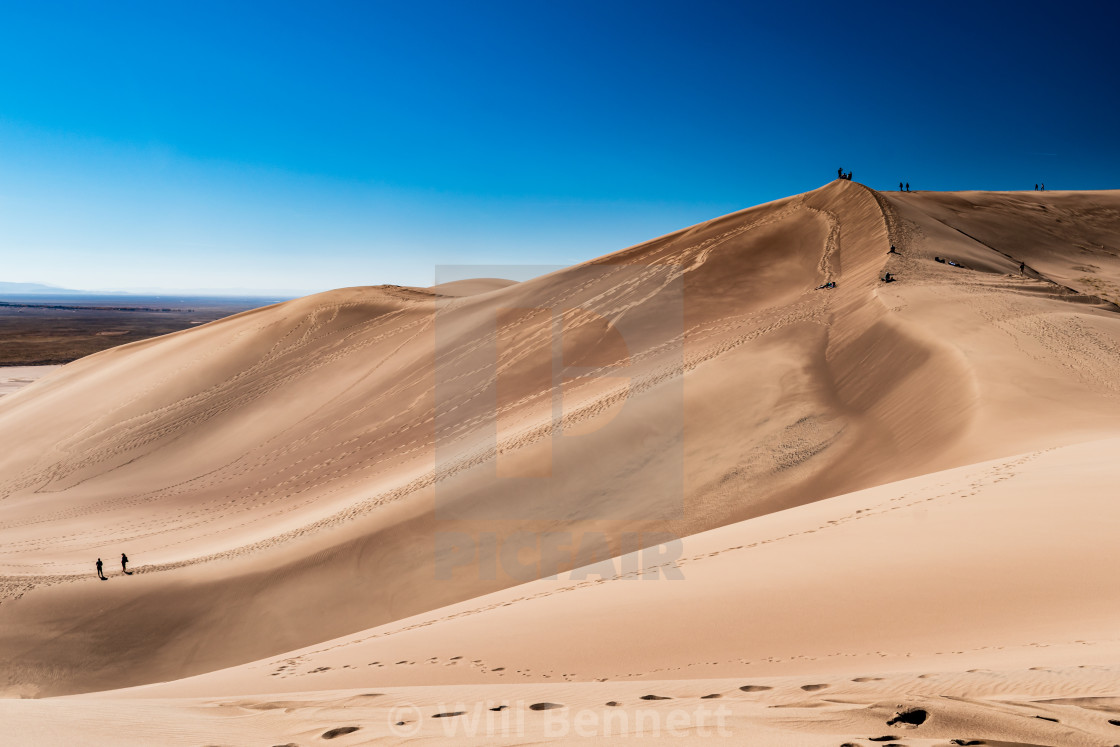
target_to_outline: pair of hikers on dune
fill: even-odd
[[[99,557],[96,562],[96,568],[98,577],[102,580],[108,580],[103,571],[103,562]],[[122,552],[121,559],[122,572],[126,575],[131,575],[131,572],[127,570],[127,564],[129,560],[126,554]]]

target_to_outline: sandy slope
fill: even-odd
[[[954,669],[1108,662],[1120,665],[1120,575],[1120,544],[1113,541],[1120,514],[1114,488],[1120,481],[1120,438],[1023,454],[859,491],[687,537],[673,567],[651,552],[587,567],[553,580],[542,579],[250,665],[138,691],[157,696],[284,692],[369,686],[521,682],[553,679],[591,681],[803,674],[839,677],[918,668]]]
[[[360,727],[345,743],[400,740],[414,732],[433,737],[473,736],[476,744],[522,742],[624,733],[698,738],[725,733],[765,744],[834,745],[888,735],[908,744],[946,744],[953,739],[1072,745],[1112,744],[1120,719],[1120,578],[1110,571],[1120,565],[1120,546],[1114,540],[1120,507],[1114,496],[1120,469],[1115,460],[1120,438],[1038,451],[852,493],[688,537],[677,565],[683,579],[639,558],[621,559],[555,580],[537,581],[257,663],[171,683],[58,701],[117,725],[115,733],[145,733],[136,713],[167,715],[184,744],[228,741],[236,735],[302,743],[341,725]],[[59,706],[7,702],[0,714],[33,726]],[[925,711],[920,725],[886,724],[897,712]],[[57,725],[53,737],[63,744],[79,732]],[[555,703],[557,713],[531,710],[534,703]]]
[[[444,296],[459,297],[477,295],[503,289],[515,284],[515,281],[496,278],[476,278],[442,283],[431,287],[430,290]]]
[[[684,552],[686,581],[594,584],[360,644],[362,661],[330,662],[329,676],[279,673],[260,691],[394,686],[597,680],[751,677],[923,670],[956,671],[944,692],[972,698],[963,668],[999,667],[1013,689],[1032,681],[1028,666],[1117,665],[1104,627],[1117,619],[1105,532],[1114,518],[1102,501],[1120,410],[1120,320],[1108,285],[1119,281],[1120,193],[877,193],[847,181],[727,216],[573,268],[512,285],[490,280],[433,288],[352,288],[309,297],[85,358],[0,402],[0,683],[8,694],[44,695],[101,690],[210,672],[429,614],[436,621],[493,593],[520,598],[531,580],[660,542],[658,564]],[[257,687],[252,666],[173,691],[199,697]],[[1060,687],[1027,692],[1056,697],[1117,695],[1078,669]],[[100,555],[111,570],[123,550],[136,562],[136,575],[96,581],[91,561]],[[1036,475],[1012,491],[999,471]],[[896,510],[848,518],[864,502]],[[985,716],[991,739],[1016,737]],[[613,626],[589,611],[618,605]],[[878,695],[910,688],[898,675]],[[975,503],[955,495],[979,480]],[[776,532],[793,536],[740,551]],[[520,665],[492,673],[512,651]],[[577,596],[582,623],[564,616]],[[878,282],[885,269],[901,282]]]

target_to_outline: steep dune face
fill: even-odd
[[[1041,279],[1010,277],[996,237],[979,244],[934,217],[910,195],[888,198],[851,182],[835,182],[819,190],[729,215],[575,267],[514,285],[491,281],[444,288],[350,288],[289,302],[83,359],[0,402],[0,668],[9,692],[47,694],[124,686],[200,673],[341,636],[649,545],[667,560],[681,549],[671,539],[914,475],[1107,432],[1118,413],[1114,367],[1120,340],[1115,313]],[[97,582],[91,563],[100,555],[111,569],[122,551],[134,559],[137,575]],[[969,241],[972,271],[933,263]],[[884,267],[901,275],[900,283],[880,284]]]
[[[1115,621],[1120,611],[1120,579],[1105,570],[1120,562],[1120,548],[1110,540],[1120,509],[1110,494],[1120,472],[1114,458],[1120,439],[1111,439],[1031,452],[867,489],[690,536],[677,563],[683,579],[670,578],[663,567],[637,559],[589,567],[560,581],[540,580],[262,661],[178,682],[135,689],[130,697],[200,697],[382,686],[492,684],[513,687],[556,679],[566,682],[815,676],[834,684],[852,677],[902,671],[963,671],[971,667],[1002,669],[1120,663]]]
[[[1097,192],[1076,194],[980,193],[883,195],[884,209],[903,255],[890,258],[887,267],[904,280],[881,288],[880,299],[891,308],[893,318],[908,328],[947,341],[967,360],[974,387],[966,391],[958,380],[945,382],[959,397],[976,396],[970,426],[937,467],[1002,456],[1010,442],[1027,449],[1058,446],[1112,435],[1119,391],[1115,372],[1120,353],[1117,307],[1090,286],[1078,286],[1068,270],[1081,254],[1073,249],[1074,237],[1089,232],[1115,253],[1120,245],[1120,225],[1110,218],[1120,206],[1120,192]],[[1097,205],[1087,224],[1054,224],[1048,216],[1070,205]],[[1120,265],[1112,269],[1104,259],[1098,259],[1103,283],[1120,278]],[[1052,235],[1056,225],[1069,226],[1070,244],[1059,246]],[[1023,214],[1016,208],[1025,202],[1044,208]],[[933,261],[936,256],[963,264],[963,268]],[[943,211],[941,203],[958,206],[955,213]],[[983,244],[956,227],[983,238]]]
[[[892,200],[922,215],[925,225],[935,221],[959,233],[962,261],[973,258],[998,271],[1018,273],[1018,262],[1026,263],[1025,277],[1050,281],[1088,295],[1097,296],[1114,304],[1120,301],[1120,191],[1113,190],[1097,192],[1039,192],[1005,193],[966,192],[956,193],[910,193],[892,196]]]
[[[544,579],[266,660],[184,680],[64,701],[69,707],[92,708],[125,726],[136,709],[162,708],[195,743],[233,732],[250,713],[260,717],[253,727],[277,741],[304,739],[341,723],[359,728],[365,740],[421,736],[439,743],[461,744],[471,734],[480,744],[569,743],[575,723],[608,745],[612,734],[666,736],[653,708],[678,711],[681,723],[695,726],[705,705],[712,725],[715,707],[736,743],[825,746],[846,743],[1088,745],[1110,744],[1120,721],[1120,645],[1114,624],[1120,612],[1120,581],[1112,570],[1120,559],[1120,547],[1112,540],[1120,506],[1113,498],[1120,439],[1031,452],[843,495],[688,537],[676,566],[684,578],[665,578],[665,568],[633,558],[592,566],[557,582]],[[48,701],[33,710],[0,705],[0,712],[29,720],[53,710]],[[531,707],[543,702],[565,710],[551,724]],[[673,734],[673,741],[704,736],[693,727]],[[493,708],[513,711],[508,720],[485,719]],[[449,713],[462,720],[450,726],[434,716]]]

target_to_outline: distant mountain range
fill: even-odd
[[[38,295],[81,294],[86,292],[37,283],[4,282],[0,280],[0,294]]]
[[[0,296],[86,296],[97,297],[120,296],[166,296],[189,297],[215,297],[287,299],[308,295],[310,292],[288,289],[207,288],[179,289],[157,288],[139,288],[104,290],[78,290],[38,283],[6,282],[0,281]]]

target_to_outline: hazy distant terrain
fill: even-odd
[[[193,327],[250,309],[271,304],[282,299],[246,297],[197,297],[122,295],[96,295],[53,289],[32,292],[26,288],[19,292],[3,292],[5,288],[35,284],[2,283],[0,291],[0,366],[63,364],[105,349]]]
[[[83,294],[80,291],[48,285],[37,283],[13,282],[0,281],[0,296],[7,295],[65,295],[70,296]]]

